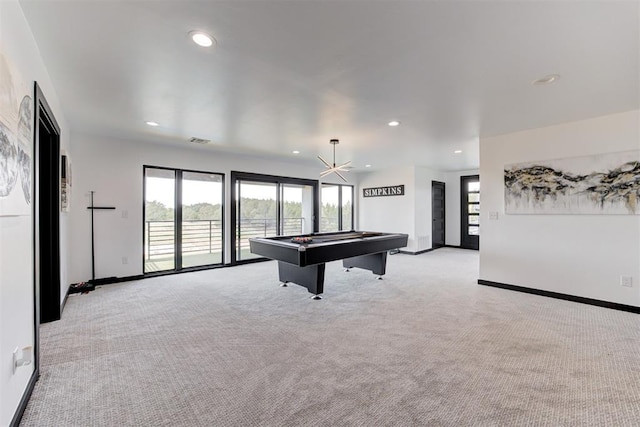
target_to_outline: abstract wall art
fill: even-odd
[[[510,214],[623,214],[640,215],[640,150],[627,151],[597,155],[506,165],[504,171],[505,195],[505,213]]]
[[[0,52],[0,216],[16,216],[31,215],[32,180],[33,127],[33,100],[28,87],[23,81],[4,56]]]

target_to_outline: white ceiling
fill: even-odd
[[[331,138],[341,139],[336,151],[336,163],[352,159],[355,172],[363,170],[366,163],[376,168],[404,165],[424,166],[446,171],[478,168],[478,138],[640,108],[640,3],[636,1],[337,1],[304,0],[220,1],[114,1],[20,0],[58,95],[71,130],[128,139],[193,147],[187,140],[193,137],[213,140],[207,148],[308,162],[323,169],[316,155],[332,160]],[[187,36],[191,30],[206,30],[218,40],[215,49],[198,48]],[[557,84],[535,87],[531,81],[549,74],[562,75]],[[386,126],[392,118],[402,122],[397,128]],[[148,119],[161,123],[156,129],[144,124]]]

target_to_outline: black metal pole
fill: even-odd
[[[336,140],[336,143],[331,144],[333,145],[333,167],[335,168],[336,165],[335,160],[335,151],[337,142]]]
[[[94,231],[94,198],[93,200],[94,191],[90,191],[91,199],[91,251],[92,273],[92,282],[96,281],[95,280],[95,254]]]
[[[94,195],[95,191],[90,191],[91,205],[87,209],[91,210],[91,254],[92,274],[92,278],[90,282],[91,283],[95,284],[96,280],[95,275],[95,244],[94,221],[94,211],[98,209],[103,210],[113,210],[117,208],[113,207],[99,207],[94,206]]]

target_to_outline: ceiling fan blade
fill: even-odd
[[[327,168],[331,168],[333,167],[320,156],[317,156],[319,160],[321,160],[322,164],[323,162],[324,164]]]
[[[339,172],[336,170],[335,172],[343,181],[348,182],[346,178]]]

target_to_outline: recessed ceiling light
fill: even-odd
[[[455,150],[454,152],[455,154],[459,154],[462,153],[462,150]]]
[[[212,36],[204,32],[200,31],[193,31],[189,33],[192,40],[197,44],[202,47],[210,47],[214,44],[215,40]]]
[[[292,153],[294,154],[298,154],[301,152],[297,150],[293,150]]]
[[[370,164],[366,164],[365,167],[365,168],[369,168],[372,166]]]
[[[556,74],[549,74],[532,82],[533,85],[545,85],[553,83],[557,81],[560,77],[560,75]]]
[[[159,126],[160,125],[156,122],[152,121],[146,121],[145,123],[150,126],[157,127],[155,126]]]
[[[393,120],[388,123],[389,126],[394,127],[399,125],[400,123],[399,121]]]

